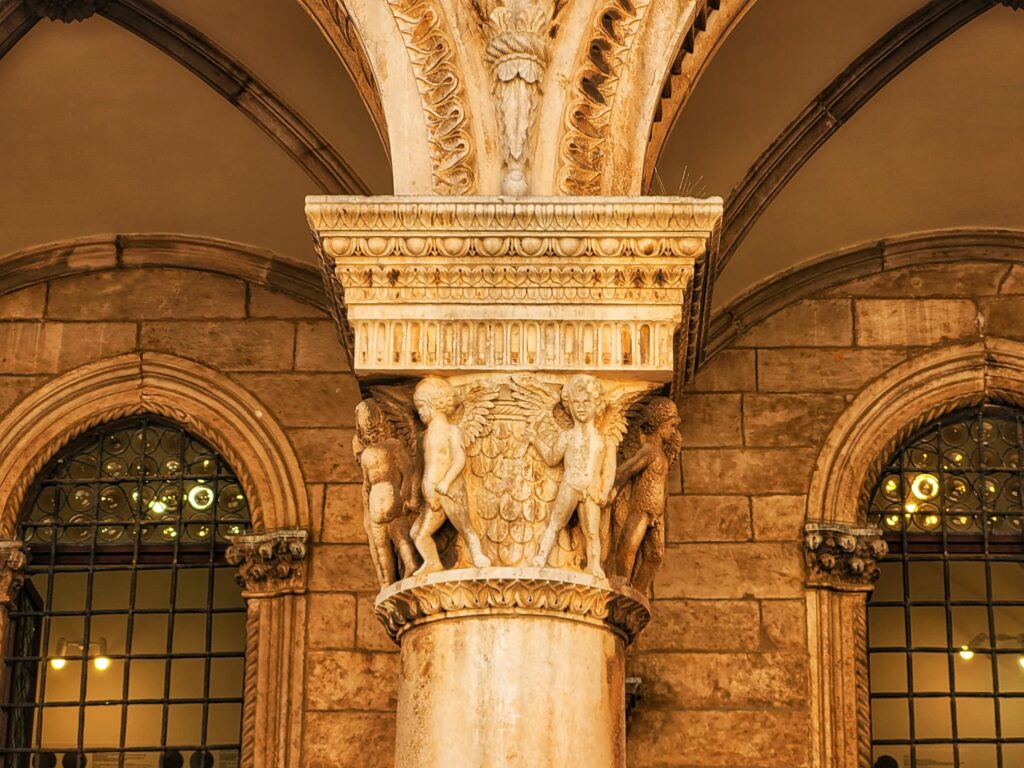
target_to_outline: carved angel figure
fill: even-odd
[[[416,573],[431,573],[443,568],[434,537],[446,520],[450,520],[467,545],[474,565],[479,568],[488,567],[492,564],[483,551],[480,537],[473,527],[468,508],[465,481],[462,474],[466,463],[466,448],[489,429],[487,418],[498,395],[498,388],[481,385],[468,388],[460,393],[445,379],[435,376],[427,376],[418,383],[413,394],[413,402],[426,429],[423,439],[424,466],[422,479],[423,509],[413,527],[412,538],[424,562]]]
[[[675,403],[666,397],[654,397],[644,405],[639,417],[631,427],[624,441],[624,460],[617,470],[615,484],[618,493],[615,500],[616,540],[611,568],[613,573],[631,579],[634,587],[646,594],[656,571],[663,560],[665,547],[664,522],[669,471],[675,462],[681,449],[680,420]]]
[[[645,392],[620,388],[608,396],[595,376],[579,374],[572,377],[562,388],[560,398],[528,376],[512,377],[512,395],[530,414],[530,425],[525,436],[549,466],[563,465],[562,479],[533,566],[545,568],[560,531],[564,529],[574,511],[578,512],[586,549],[586,571],[603,579],[602,556],[608,549],[610,517],[602,515],[609,502],[615,478],[617,448],[626,430],[626,412]],[[572,426],[562,428],[556,420],[554,411],[560,400],[563,409],[571,416]]]
[[[353,438],[353,453],[363,472],[363,491],[364,525],[370,544],[371,556],[381,588],[397,580],[395,550],[401,559],[404,575],[411,575],[417,565],[411,535],[412,515],[419,506],[419,473],[417,464],[415,428],[402,440],[377,401],[371,397],[359,403],[355,409],[356,432]]]

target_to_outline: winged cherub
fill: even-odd
[[[617,448],[626,430],[626,412],[645,392],[620,388],[608,397],[597,378],[587,374],[576,374],[562,388],[560,398],[528,377],[514,377],[512,386],[513,396],[534,413],[526,437],[549,466],[563,465],[563,474],[537,554],[532,563],[535,567],[545,567],[560,533],[566,526],[573,512],[578,512],[586,547],[587,571],[603,579],[602,554],[607,548],[608,526],[602,515],[610,500],[615,478]],[[560,401],[572,419],[572,426],[562,429],[554,419],[554,409]]]
[[[492,563],[482,550],[481,539],[473,527],[469,514],[463,470],[466,463],[465,448],[489,429],[487,417],[498,394],[498,389],[483,385],[468,388],[459,399],[456,390],[447,380],[436,376],[427,376],[418,383],[413,394],[413,402],[426,429],[423,439],[424,464],[422,481],[423,509],[412,530],[413,540],[424,562],[416,573],[430,573],[443,569],[434,536],[446,520],[450,520],[468,546],[474,566],[480,568],[489,567]]]
[[[622,518],[617,530],[612,572],[632,580],[634,586],[644,594],[648,591],[656,571],[663,559],[665,550],[664,519],[669,471],[677,459],[681,447],[680,418],[675,403],[666,397],[655,397],[645,404],[635,425],[631,427],[624,441],[623,453],[626,459],[619,465],[614,484],[619,491],[615,501],[615,518]]]
[[[408,444],[400,440],[377,400],[369,398],[357,404],[355,412],[356,432],[353,438],[353,453],[363,472],[363,493],[364,525],[370,543],[371,557],[382,589],[397,579],[395,549],[401,559],[404,575],[411,575],[417,564],[411,536],[410,512],[415,512],[419,503],[419,474],[416,459],[415,438]]]

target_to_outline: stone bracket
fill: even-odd
[[[229,537],[231,544],[226,553],[226,559],[230,564],[238,566],[239,572],[236,579],[243,590],[243,598],[267,598],[291,594],[304,594],[306,586],[305,580],[308,532],[300,529],[281,529],[279,530],[256,531]]]
[[[808,586],[844,592],[864,592],[871,591],[880,574],[878,563],[888,552],[888,547],[879,528],[836,522],[806,522],[804,529],[804,546]]]
[[[0,605],[9,606],[13,603],[18,591],[24,582],[24,569],[28,562],[28,555],[23,546],[23,542],[16,538],[0,539]]]

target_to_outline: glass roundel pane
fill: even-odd
[[[226,536],[248,528],[249,510],[245,493],[228,465],[209,444],[172,423],[156,416],[142,416],[94,428],[61,451],[39,475],[27,500],[26,539],[32,545],[52,542],[75,547],[130,546],[137,537],[141,545],[185,547],[226,545]]]

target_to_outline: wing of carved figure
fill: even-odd
[[[413,389],[412,385],[392,386],[379,385],[370,387],[370,391],[373,397],[388,418],[396,436],[402,443],[415,462],[419,454],[418,445],[421,426],[412,399]]]
[[[612,385],[607,386],[605,392],[606,407],[598,425],[602,433],[612,438],[617,447],[627,434],[630,418],[636,414],[639,405],[657,386],[652,384],[629,384],[616,386]]]
[[[500,391],[498,385],[488,382],[476,382],[457,388],[459,410],[454,419],[461,431],[463,448],[467,448],[482,436],[489,433],[492,427],[491,416]]]

